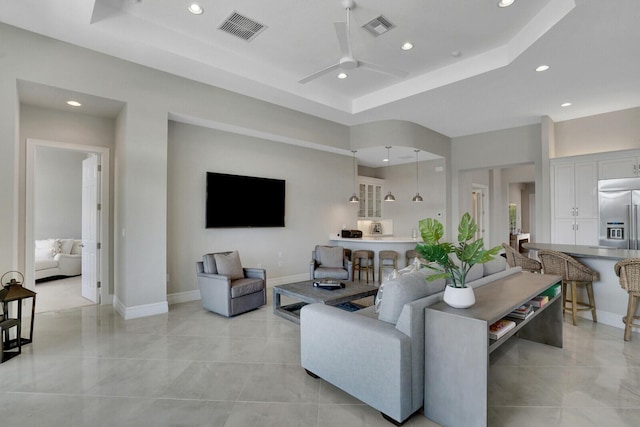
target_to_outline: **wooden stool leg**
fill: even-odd
[[[593,322],[597,323],[596,305],[593,290],[593,283],[589,281],[586,285],[589,302],[589,306],[591,307],[592,317]]]
[[[577,325],[576,319],[578,304],[577,300],[576,287],[576,283],[575,281],[571,281],[571,294],[572,316],[572,320],[574,325]]]
[[[623,320],[625,324],[624,339],[625,341],[629,341],[631,337],[631,325],[632,325],[638,301],[636,296],[630,293],[629,294],[628,307],[627,312],[627,316]]]

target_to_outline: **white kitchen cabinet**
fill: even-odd
[[[640,157],[632,156],[627,156],[622,158],[602,160],[598,161],[599,179],[629,178],[634,177],[640,177]]]
[[[360,202],[358,213],[358,218],[368,218],[377,219],[382,218],[382,200],[384,196],[383,191],[384,180],[372,178],[365,178],[359,177],[359,193],[358,195]]]
[[[596,245],[598,241],[598,193],[597,189],[598,173],[598,165],[596,161],[587,161],[583,162],[561,162],[553,164],[552,170],[553,210],[553,234],[552,239],[553,243],[590,245]]]

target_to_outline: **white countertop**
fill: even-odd
[[[616,260],[620,260],[630,258],[640,258],[640,250],[631,250],[598,246],[575,245],[540,243],[530,243],[523,243],[523,247],[534,250],[553,250],[567,254],[571,256]]]
[[[350,242],[377,243],[422,243],[421,239],[414,239],[410,237],[386,236],[364,236],[361,238],[343,238],[335,234],[329,236],[329,241]]]

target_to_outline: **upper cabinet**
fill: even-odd
[[[553,243],[576,244],[597,244],[598,238],[597,224],[598,212],[598,195],[597,191],[598,171],[596,160],[586,162],[568,162],[556,163],[552,165],[553,181],[552,187],[553,193]]]
[[[358,218],[366,219],[367,218],[377,219],[382,218],[382,205],[384,180],[373,178],[359,177],[359,193],[358,195],[360,202],[358,213]]]
[[[626,157],[614,159],[600,160],[598,163],[599,175],[598,173],[599,179],[630,178],[631,177],[640,177],[640,158],[635,156],[626,156]]]

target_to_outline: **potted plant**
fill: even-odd
[[[466,278],[469,271],[474,265],[490,261],[503,249],[499,245],[485,251],[482,237],[473,241],[478,226],[467,212],[462,216],[458,229],[458,242],[457,246],[449,242],[440,242],[444,235],[444,227],[437,219],[427,218],[419,221],[419,228],[424,244],[417,244],[416,249],[425,260],[429,262],[426,267],[436,271],[437,273],[426,278],[430,281],[443,278],[449,278],[451,282],[445,288],[444,300],[450,305],[457,308],[464,308],[472,306],[475,302],[475,297],[473,293],[473,288],[466,286]],[[451,258],[450,254],[455,254],[459,262]]]

